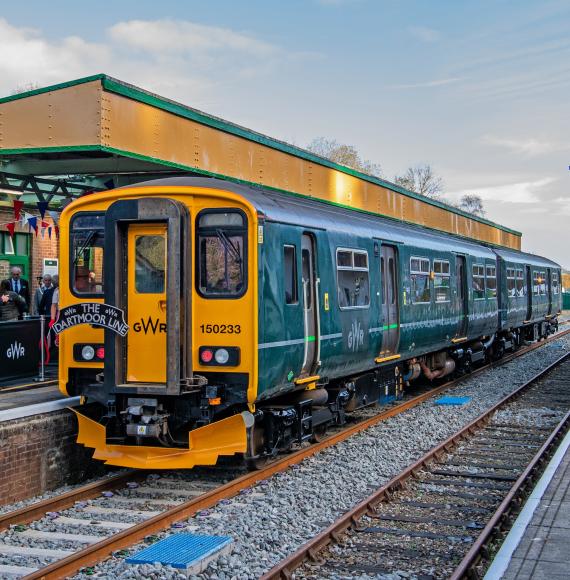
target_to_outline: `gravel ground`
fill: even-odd
[[[462,427],[570,349],[570,337],[564,337],[512,362],[469,379],[449,391],[452,395],[473,397],[465,406],[437,406],[431,401],[422,404],[344,441],[253,487],[249,491],[185,521],[183,527],[171,531],[231,536],[235,543],[232,553],[213,562],[197,579],[255,579],[335,520],[339,514],[349,509],[420,457],[427,451]],[[184,577],[171,568],[158,565],[132,566],[125,563],[122,555],[108,560],[85,573],[76,574],[75,579],[100,578],[148,578],[167,579]],[[147,544],[139,544],[128,552],[136,552]]]

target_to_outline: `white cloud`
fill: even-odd
[[[390,85],[385,88],[392,89],[405,89],[426,88],[430,88],[448,85],[451,84],[456,83],[462,80],[462,77],[452,77],[454,78],[440,79],[434,80],[417,83],[405,84]]]
[[[187,21],[176,21],[164,19],[152,21],[134,20],[118,23],[111,27],[108,32],[113,41],[153,55],[166,54],[206,53],[232,51],[255,56],[265,56],[275,52],[275,47],[246,34],[235,32],[230,29],[199,24]]]
[[[297,57],[250,35],[223,28],[207,26],[186,21],[175,22],[167,20],[147,21],[136,20],[117,23],[107,30],[108,39],[107,43],[91,43],[75,35],[55,40],[47,39],[36,29],[14,27],[4,19],[0,19],[0,95],[8,95],[16,89],[28,85],[43,86],[103,72],[198,107],[211,107],[213,99],[219,98],[221,84],[226,89],[245,78],[264,75],[274,70],[281,62]]]
[[[483,143],[504,148],[516,154],[531,157],[542,155],[558,150],[562,150],[566,148],[552,142],[542,141],[533,138],[521,139],[500,138],[492,135],[484,135],[481,140]]]
[[[449,196],[455,199],[459,199],[462,195],[470,193],[477,193],[483,200],[504,203],[531,204],[542,201],[540,195],[542,189],[556,181],[556,178],[550,177],[546,177],[539,180],[506,184],[479,188],[475,187],[466,190],[450,193]]]
[[[438,41],[440,37],[440,34],[437,30],[423,26],[410,26],[407,31],[414,37],[424,42],[428,43],[432,43]]]

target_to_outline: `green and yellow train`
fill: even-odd
[[[98,302],[122,309],[129,329],[125,336],[97,325],[70,326],[62,336],[60,354],[60,387],[65,394],[82,396],[84,404],[76,410],[79,422],[78,442],[95,449],[94,457],[113,465],[143,468],[187,468],[215,463],[219,457],[240,454],[252,463],[322,434],[329,425],[343,423],[346,414],[358,408],[399,396],[407,385],[422,376],[431,380],[469,370],[471,366],[554,332],[561,306],[560,265],[544,258],[512,250],[492,248],[454,236],[309,199],[218,180],[187,177],[154,181],[84,197],[67,206],[61,217],[61,306]]]

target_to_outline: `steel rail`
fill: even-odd
[[[48,512],[55,511],[71,507],[75,502],[90,499],[97,497],[104,491],[111,491],[123,486],[129,481],[131,481],[142,478],[145,474],[130,469],[129,471],[88,484],[54,497],[39,501],[14,511],[8,512],[0,516],[0,531],[6,530],[12,525],[23,525],[42,517]]]
[[[514,484],[472,546],[452,574],[450,580],[459,580],[470,576],[470,572],[476,567],[483,558],[487,558],[489,544],[498,533],[513,522],[510,514],[511,508],[521,506],[519,501],[530,485],[535,483],[535,479],[546,459],[550,457],[570,427],[570,410],[560,422]]]
[[[338,542],[342,533],[352,526],[357,524],[358,519],[370,512],[374,512],[375,506],[383,501],[389,500],[392,494],[405,486],[405,482],[423,468],[439,457],[455,448],[461,441],[486,424],[498,409],[517,399],[537,381],[570,357],[570,353],[566,353],[547,367],[536,374],[517,389],[502,399],[492,407],[463,428],[432,449],[414,463],[354,507],[345,513],[327,528],[301,547],[262,576],[260,580],[291,579],[293,571],[308,560],[317,560],[317,555],[320,550],[333,542]]]
[[[226,499],[235,495],[241,490],[281,472],[311,456],[381,422],[412,408],[441,393],[468,378],[483,372],[493,367],[508,363],[512,360],[539,348],[550,342],[570,333],[570,328],[544,340],[523,348],[495,362],[476,369],[471,373],[432,389],[327,437],[321,441],[268,464],[264,469],[244,475],[196,498],[180,504],[162,513],[134,526],[80,550],[25,577],[28,580],[64,578],[76,572],[81,568],[91,566],[101,561],[116,551],[128,547],[150,535],[164,530],[174,523],[195,515],[198,511],[212,507],[222,499]],[[14,515],[10,523],[27,523],[57,508],[53,507],[46,509],[39,506],[45,502],[38,502],[34,517],[28,517],[25,513],[26,509],[32,509],[36,504],[8,514],[3,517]],[[70,499],[58,505],[58,509],[69,507],[78,499]],[[80,498],[97,497],[102,489],[92,490],[93,495]],[[26,519],[17,520],[16,513],[22,514]]]

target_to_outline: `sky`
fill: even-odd
[[[548,256],[570,269],[570,2],[566,0],[226,0],[192,1],[102,0],[98,2],[28,0],[24,2],[3,2],[0,14],[0,96],[31,85],[42,86],[102,72],[279,139],[304,147],[318,136],[355,146],[363,157],[381,165],[384,178],[391,180],[411,165],[429,163],[444,180],[447,198],[455,200],[465,193],[477,193],[484,199],[488,219],[523,232],[523,250]]]

